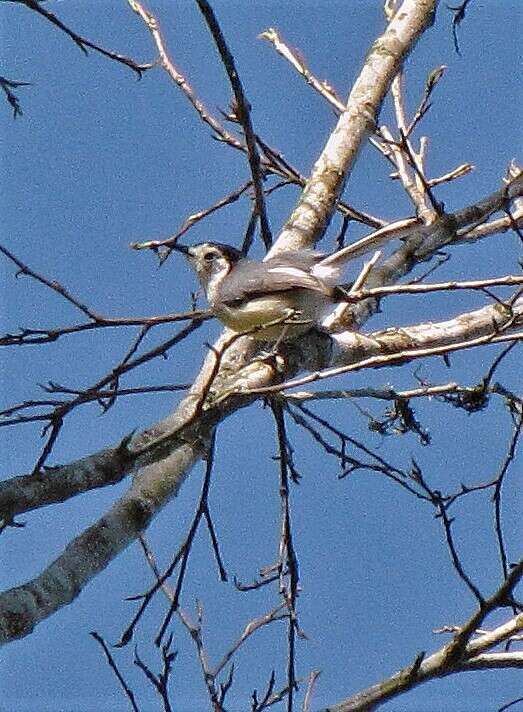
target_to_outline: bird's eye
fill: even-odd
[[[210,251],[206,253],[203,255],[205,261],[210,262],[214,260],[217,255],[218,254],[214,251]]]

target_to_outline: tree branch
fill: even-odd
[[[206,402],[202,403],[201,397],[215,368],[216,360],[213,353],[208,357],[191,391],[173,415],[134,438],[129,445],[130,453],[141,453],[144,459],[137,462],[135,479],[129,490],[102,519],[70,543],[61,556],[33,581],[4,593],[0,598],[0,635],[2,641],[24,636],[39,622],[73,599],[89,581],[140,534],[155,515],[177,492],[192,466],[204,454],[211,429],[236,409],[246,406],[254,397],[244,393],[272,384],[281,376],[268,361],[252,361],[258,347],[248,337],[241,337],[226,353],[215,376]],[[298,205],[273,249],[277,251],[311,245],[323,234],[364,137],[374,124],[376,114],[393,77],[423,31],[431,21],[436,0],[405,0],[381,37],[374,44],[348,101],[347,110],[341,117],[314,169]],[[285,373],[290,376],[302,369],[316,370],[319,364],[328,364],[332,344],[325,335],[311,333],[309,337],[289,346],[284,358]],[[242,394],[219,401],[218,394],[228,394],[232,389]],[[227,333],[215,347],[218,351],[228,338]],[[424,258],[431,250],[426,246]],[[507,201],[505,192],[500,202]]]
[[[509,576],[491,597],[487,599],[458,631],[452,640],[433,654],[420,660],[419,655],[414,664],[405,668],[391,677],[356,694],[337,704],[325,708],[322,712],[369,712],[388,700],[414,688],[422,682],[439,677],[443,677],[463,670],[482,669],[496,669],[502,667],[520,668],[523,664],[523,655],[519,653],[486,653],[483,648],[478,648],[476,641],[467,642],[488,614],[505,604],[523,575],[523,561],[520,561],[512,570]],[[512,629],[507,626],[505,630],[508,638]],[[490,640],[494,644],[500,640],[494,637]]]

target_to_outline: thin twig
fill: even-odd
[[[107,50],[100,46],[79,35],[67,26],[54,14],[49,10],[41,5],[40,0],[14,0],[17,2],[24,5],[42,16],[70,37],[86,56],[88,53],[86,48],[92,49],[110,59],[125,65],[134,71],[140,79],[145,70],[152,68],[150,64],[139,64],[130,58],[115,52]]]
[[[198,6],[207,24],[216,45],[225,68],[234,93],[235,101],[233,109],[235,115],[242,126],[246,141],[255,197],[256,210],[260,221],[261,236],[267,251],[272,244],[272,236],[266,211],[263,187],[263,176],[253,128],[250,115],[250,105],[246,98],[244,90],[235,65],[234,58],[227,44],[214,12],[207,0],[197,0]]]
[[[462,23],[465,18],[466,10],[471,0],[464,0],[459,6],[453,7],[447,5],[447,8],[453,13],[452,28],[452,33],[454,44],[455,50],[458,55],[461,55],[457,34],[458,26]]]
[[[303,703],[302,712],[310,712],[314,687],[322,671],[317,670],[313,670],[309,675],[308,683],[306,692]]]
[[[447,68],[445,65],[441,65],[432,71],[427,78],[425,84],[423,97],[412,119],[405,132],[406,137],[409,137],[417,125],[431,107],[430,98],[438,83],[442,78]]]
[[[207,208],[190,215],[183,223],[177,232],[164,240],[152,240],[141,242],[134,242],[130,243],[130,247],[135,250],[167,248],[171,247],[177,243],[180,237],[193,227],[197,223],[220,209],[237,201],[252,185],[252,181],[247,181],[241,185],[238,189],[230,193]],[[165,261],[164,257],[161,261]]]
[[[395,482],[419,499],[427,499],[427,496],[415,489],[408,481],[408,474],[395,467],[365,445],[347,434],[340,431],[320,416],[306,408],[299,402],[298,407],[309,419],[317,422],[340,439],[341,443],[341,449],[336,448],[324,438],[318,430],[293,408],[287,408],[290,415],[297,425],[303,427],[326,452],[337,457],[344,470],[339,477],[343,478],[357,470],[365,470],[381,473]],[[346,449],[346,442],[351,444],[372,458],[375,462],[362,462],[347,454]]]
[[[204,515],[207,525],[215,558],[218,568],[221,582],[228,582],[228,577],[219,548],[219,543],[212,520],[207,502],[205,503]]]
[[[164,712],[172,712],[172,708],[169,697],[169,688],[168,690],[169,681],[172,670],[172,664],[177,656],[177,652],[171,652],[170,647],[172,640],[170,636],[166,643],[162,645],[161,649],[163,668],[159,674],[155,674],[141,659],[138,654],[138,648],[135,646],[134,661],[135,665],[140,669],[159,695],[163,704]]]
[[[194,320],[172,337],[159,345],[135,358],[130,360],[124,360],[92,386],[87,388],[76,397],[56,407],[48,417],[49,422],[44,432],[51,427],[50,436],[34,468],[35,473],[40,472],[51,452],[63,423],[64,417],[77,407],[92,400],[90,393],[96,393],[106,386],[117,382],[121,376],[159,356],[165,355],[172,347],[186,338],[201,325],[202,321]],[[41,416],[35,416],[33,420],[42,419]],[[84,393],[88,395],[84,400]]]
[[[499,473],[495,479],[496,482],[493,497],[495,516],[495,530],[501,564],[504,577],[507,578],[509,571],[508,561],[504,541],[502,522],[502,490],[506,474],[515,457],[516,450],[523,426],[523,409],[520,409],[520,413],[514,424],[513,432],[511,437],[506,455],[500,468]]]
[[[342,113],[346,110],[346,106],[333,89],[327,82],[318,80],[307,66],[302,56],[300,56],[297,50],[292,50],[282,38],[276,29],[272,28],[268,28],[259,35],[259,38],[269,41],[274,47],[277,53],[289,62],[294,69],[300,74],[311,87],[330,103],[335,110],[337,114]]]
[[[440,517],[443,523],[447,545],[450,553],[453,565],[458,575],[473,594],[478,602],[480,609],[484,604],[484,599],[478,588],[465,571],[457,550],[452,533],[452,528],[453,520],[448,516],[447,505],[444,501],[441,493],[429,487],[422,475],[421,471],[415,463],[412,473],[413,479],[420,485],[430,498],[432,503],[437,510]]]
[[[24,263],[5,247],[0,244],[0,252],[10,259],[19,269],[17,275],[27,275],[59,294],[61,296],[91,319],[96,320],[98,316],[96,313],[74,296],[63,286],[55,280],[49,280],[44,276],[36,272]]]
[[[248,623],[239,637],[224,655],[219,663],[214,668],[212,673],[215,678],[220,674],[235,654],[248,638],[252,636],[259,629],[275,621],[283,620],[289,616],[281,612],[288,606],[285,602],[280,604],[275,608],[262,616],[255,618]]]
[[[447,182],[450,182],[456,179],[466,175],[473,171],[475,168],[475,166],[469,163],[465,163],[458,166],[454,169],[444,174],[434,178],[428,179],[428,185],[431,187]]]
[[[133,637],[135,628],[140,620],[149,604],[160,589],[164,587],[166,581],[171,576],[182,557],[184,549],[184,544],[180,547],[163,574],[158,571],[153,555],[147,544],[143,535],[139,535],[138,539],[142,547],[146,559],[155,574],[155,582],[146,593],[135,596],[128,597],[127,600],[142,600],[141,604],[130,623],[123,632],[118,642],[114,647],[123,647],[127,645]]]
[[[110,667],[113,671],[118,681],[130,703],[134,712],[140,712],[134,694],[125,681],[118,668],[104,639],[95,631],[91,631],[90,634],[101,646]]]
[[[6,77],[0,76],[0,87],[6,95],[6,98],[13,110],[13,118],[17,118],[17,116],[22,116],[23,112],[21,108],[20,102],[16,94],[12,90],[17,88],[31,85],[29,82],[17,81],[7,79]]]
[[[288,441],[286,433],[283,406],[278,400],[272,400],[271,406],[276,426],[279,455],[280,478],[281,518],[280,556],[281,567],[280,572],[280,588],[289,612],[288,635],[288,654],[287,677],[288,694],[287,701],[287,712],[293,712],[293,700],[294,692],[297,688],[295,666],[295,650],[297,621],[296,614],[296,603],[299,578],[298,561],[294,547],[290,517],[289,487],[288,476]],[[289,581],[288,585],[284,582],[283,571],[285,567],[287,569]]]
[[[355,288],[350,291],[348,298],[356,300],[363,300],[369,298],[377,298],[385,296],[404,294],[418,294],[431,293],[437,291],[480,290],[493,286],[515,286],[523,284],[523,276],[517,275],[506,275],[506,276],[490,278],[480,280],[458,281],[451,281],[438,283],[408,284],[399,284],[367,289],[362,289],[355,284]]]
[[[219,121],[215,118],[196,94],[186,79],[175,66],[168,54],[158,21],[153,14],[146,10],[138,0],[128,0],[129,7],[143,20],[151,34],[158,52],[158,63],[178,86],[200,117],[212,130],[217,139],[244,152],[246,148],[242,141],[226,130]]]
[[[147,327],[168,323],[198,319],[203,321],[212,317],[211,310],[204,310],[175,313],[146,317],[107,317],[97,312],[71,293],[70,290],[56,280],[50,279],[31,268],[4,246],[0,245],[0,251],[19,268],[17,275],[26,275],[55,292],[88,317],[91,321],[66,327],[30,329],[26,328],[21,330],[18,334],[6,334],[0,338],[0,346],[23,345],[55,342],[62,336],[95,329],[138,326]]]
[[[457,383],[452,382],[444,384],[426,386],[419,388],[397,391],[389,386],[381,389],[375,388],[342,389],[338,390],[312,391],[301,391],[283,394],[283,397],[290,402],[302,402],[319,400],[340,399],[374,398],[389,401],[394,401],[400,398],[406,399],[426,397],[430,398],[435,396],[470,390],[464,387],[460,387]]]
[[[199,524],[207,506],[208,497],[214,460],[215,432],[213,430],[208,448],[206,459],[206,466],[203,485],[197,509],[188,533],[186,538],[182,547],[183,551],[180,568],[172,602],[168,611],[163,621],[155,640],[155,645],[160,646],[161,642],[173,615],[179,605],[179,601],[189,557],[195,535],[198,529]]]

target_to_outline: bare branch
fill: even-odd
[[[228,651],[224,655],[220,662],[216,665],[213,671],[213,676],[217,677],[231,660],[234,655],[248,638],[252,636],[259,629],[275,621],[282,620],[288,617],[283,611],[286,607],[287,603],[280,603],[277,607],[265,614],[248,622],[241,634]]]
[[[130,703],[133,710],[133,712],[140,712],[136,702],[134,694],[125,681],[117,666],[105,641],[96,631],[92,631],[90,634],[100,645],[106,657],[108,664],[113,671],[118,681]]]
[[[279,455],[280,477],[281,523],[280,548],[279,561],[280,591],[285,601],[289,613],[288,628],[288,648],[287,681],[288,694],[287,701],[287,712],[293,712],[293,705],[294,693],[297,688],[296,673],[296,656],[295,649],[297,624],[296,603],[298,590],[299,576],[298,562],[294,546],[290,515],[289,483],[288,478],[292,471],[289,466],[289,448],[285,425],[284,411],[280,402],[272,400],[271,407],[275,421]],[[286,581],[285,570],[287,574],[288,582]]]
[[[237,150],[247,153],[247,146],[235,136],[226,130],[219,120],[213,115],[199,98],[183,74],[176,68],[167,51],[158,21],[150,12],[146,11],[138,0],[128,0],[130,6],[143,20],[151,33],[159,54],[158,64],[165,70],[187,98],[203,122],[210,126],[216,139]],[[260,137],[256,135],[256,141],[263,151],[262,168],[264,172],[275,174],[283,178],[290,183],[303,187],[307,184],[307,179],[284,159],[282,155],[270,148]],[[340,200],[336,208],[344,215],[375,228],[383,226],[386,222],[375,217],[354,209]]]
[[[445,384],[423,387],[409,390],[397,391],[390,387],[381,389],[373,388],[366,388],[335,390],[315,391],[311,392],[305,391],[301,391],[283,394],[283,397],[290,402],[302,402],[319,400],[340,399],[372,398],[390,401],[396,400],[400,398],[407,399],[422,397],[428,397],[470,390],[461,387],[456,383]]]
[[[6,98],[13,110],[13,118],[23,115],[19,100],[16,94],[12,90],[17,88],[31,85],[29,82],[17,81],[7,79],[6,77],[0,76],[0,87],[6,96]]]
[[[172,712],[172,708],[169,697],[169,692],[168,688],[169,680],[172,670],[172,665],[178,653],[170,651],[172,639],[171,636],[166,643],[161,646],[161,650],[163,665],[162,673],[157,674],[153,673],[149,667],[139,658],[137,646],[135,649],[135,655],[134,662],[137,667],[142,670],[147,679],[159,695],[163,704],[164,712]]]
[[[508,576],[509,572],[508,560],[505,546],[502,523],[502,491],[506,475],[510,467],[514,460],[516,451],[523,427],[523,408],[520,408],[519,416],[515,419],[512,436],[509,443],[506,455],[502,463],[498,474],[495,479],[495,485],[493,497],[495,516],[495,528],[499,554],[503,573],[505,580]]]
[[[130,58],[115,52],[106,49],[92,42],[76,33],[67,26],[53,13],[42,5],[39,0],[10,0],[24,5],[42,16],[71,38],[76,45],[87,55],[88,53],[86,48],[92,49],[106,57],[119,63],[123,64],[131,69],[141,78],[143,72],[150,68],[152,65],[144,64],[139,64]]]
[[[513,669],[523,668],[523,652],[493,652],[478,655],[466,661],[462,666],[462,670],[489,670],[504,669],[508,668]]]
[[[196,513],[182,548],[183,552],[176,586],[170,607],[163,621],[158,634],[155,640],[156,645],[160,646],[172,617],[179,605],[179,601],[191,548],[202,517],[208,509],[208,497],[212,472],[214,461],[215,431],[213,431],[206,455],[206,467],[203,485]]]
[[[261,236],[266,248],[269,249],[272,243],[272,238],[265,206],[265,202],[262,182],[263,176],[253,128],[250,116],[250,106],[246,98],[243,87],[236,68],[233,56],[229,49],[213,10],[206,0],[196,0],[215,42],[226,70],[234,93],[235,101],[233,112],[242,126],[245,135],[255,197],[256,210],[260,221]]]
[[[469,163],[465,163],[460,165],[451,171],[442,175],[438,177],[429,179],[428,182],[429,186],[432,187],[439,185],[445,182],[449,182],[468,174],[474,170],[475,166]]]
[[[461,4],[455,7],[447,6],[454,16],[452,22],[452,32],[455,50],[458,55],[461,54],[458,41],[457,32],[458,26],[462,23],[465,18],[466,10],[471,0],[463,0]]]
[[[6,248],[0,244],[0,252],[7,257],[19,267],[19,271],[17,275],[27,275],[59,294],[66,300],[90,318],[96,320],[98,315],[74,296],[63,286],[55,280],[50,280],[31,269]]]
[[[306,692],[303,703],[302,712],[310,712],[313,691],[316,682],[321,673],[319,670],[315,670],[310,673]]]
[[[521,667],[523,659],[522,653],[515,653],[513,658],[507,658],[505,653],[487,653],[477,647],[476,640],[469,642],[470,638],[479,627],[488,614],[506,604],[511,594],[523,575],[523,561],[520,561],[512,570],[509,576],[490,598],[486,599],[478,609],[458,631],[452,640],[430,656],[417,657],[415,664],[403,669],[389,678],[340,702],[321,712],[369,712],[387,700],[399,695],[427,680],[445,676],[467,669],[474,669],[475,665],[479,669],[496,669],[500,667]],[[497,659],[496,655],[505,655]]]
[[[319,81],[307,66],[303,58],[296,50],[292,50],[283,40],[278,31],[274,28],[268,28],[259,35],[259,39],[264,39],[272,43],[276,51],[293,66],[293,67],[305,80],[310,86],[331,104],[335,111],[339,114],[343,113],[346,109],[346,105],[339,98],[333,88],[325,81]]]
[[[495,286],[514,286],[523,284],[523,276],[515,275],[507,275],[503,277],[497,277],[480,280],[460,281],[462,282],[453,281],[429,284],[403,284],[366,289],[351,289],[348,297],[358,300],[373,298],[391,295],[408,294],[418,294],[431,293],[437,291],[478,290],[483,290],[488,287]]]
[[[397,168],[398,175],[404,188],[415,207],[417,216],[426,224],[433,224],[439,213],[434,208],[432,197],[426,186],[427,182],[423,175],[423,168],[421,152],[416,154],[408,137],[408,128],[406,114],[404,106],[403,85],[402,73],[400,71],[395,77],[391,86],[391,91],[397,124],[401,140],[396,142],[390,130],[385,126],[381,127],[379,133],[383,137],[388,154]]]
[[[452,563],[459,577],[465,584],[475,597],[481,610],[484,604],[484,598],[476,585],[465,571],[454,540],[452,529],[453,520],[449,516],[447,511],[448,503],[444,501],[439,491],[434,490],[428,486],[422,475],[421,470],[416,465],[413,469],[413,478],[429,496],[432,503],[438,512],[443,524],[447,546],[451,555]]]
[[[485,631],[481,632],[477,629],[478,636],[469,642],[467,646],[468,653],[474,656],[490,649],[500,644],[509,640],[513,641],[520,640],[521,636],[516,635],[518,632],[523,630],[523,614],[520,613],[505,623],[490,631]]]
[[[130,247],[137,250],[146,249],[168,248],[176,244],[180,237],[200,221],[218,210],[235,202],[251,187],[253,181],[248,181],[240,186],[237,190],[232,192],[209,207],[199,211],[189,216],[184,222],[178,231],[168,238],[164,240],[151,240],[143,242],[134,242],[130,244]]]
[[[3,640],[26,635],[40,621],[74,598],[90,580],[143,531],[155,515],[177,492],[192,465],[205,452],[213,427],[235,410],[251,402],[250,389],[273,383],[282,376],[264,360],[252,361],[256,346],[247,338],[238,337],[234,345],[227,351],[212,382],[213,391],[203,403],[201,396],[215,367],[216,357],[210,356],[190,393],[171,417],[133,438],[130,449],[142,468],[136,475],[129,490],[100,521],[70,543],[66,551],[35,580],[3,594],[0,598],[0,630]],[[383,35],[374,45],[335,132],[329,140],[306,186],[304,195],[277,244],[279,249],[311,245],[319,238],[331,217],[340,193],[364,137],[374,125],[375,116],[392,78],[423,30],[431,21],[434,2],[405,0],[401,13],[396,14]],[[302,343],[295,345],[282,356],[283,374],[291,377],[297,370],[328,362],[331,346],[323,336],[311,333]],[[232,389],[241,391],[241,396],[218,401],[217,394],[229,393]],[[506,188],[500,203],[506,204],[508,193]],[[228,339],[227,335],[218,342],[218,349]],[[414,255],[408,269],[417,262],[418,255]],[[421,258],[426,258],[432,248],[427,247]],[[307,209],[307,205],[318,206],[318,212]],[[96,550],[96,560],[89,556]]]
[[[132,436],[128,436],[117,447],[101,451],[69,464],[47,469],[40,475],[24,475],[0,482],[0,519],[9,520],[19,514],[52,504],[63,502],[83,492],[117,483],[127,475],[133,461],[132,455],[128,447]]]
[[[395,14],[381,37],[377,39],[367,56],[365,65],[353,86],[344,111],[339,118],[338,122],[315,166],[298,204],[285,225],[272,254],[279,251],[312,246],[321,238],[330,220],[337,201],[342,191],[362,141],[375,126],[377,113],[390,84],[408,53],[431,20],[436,2],[427,1],[421,4],[406,0],[402,5],[402,11]]]
[[[523,299],[519,298],[516,302],[506,308],[502,316],[499,306],[487,307],[462,315],[454,320],[428,325],[390,330],[365,335],[346,332],[335,337],[340,349],[336,358],[340,361],[345,361],[345,365],[336,366],[301,377],[278,384],[250,390],[250,394],[265,394],[278,392],[328,378],[363,369],[395,365],[416,359],[489,344],[523,339],[523,332],[510,331],[520,324],[523,317]],[[366,357],[361,360],[357,360],[363,346]],[[400,350],[395,351],[393,345],[395,339]],[[373,351],[377,355],[370,355]]]
[[[447,68],[445,65],[441,65],[432,71],[427,78],[424,89],[424,93],[421,101],[412,119],[405,132],[407,139],[420,121],[431,107],[430,99],[438,83],[442,79]]]
[[[241,141],[224,129],[220,122],[211,114],[203,103],[197,96],[185,78],[174,65],[168,54],[158,21],[152,13],[148,12],[138,0],[128,0],[129,7],[142,19],[152,36],[159,54],[158,63],[169,75],[190,102],[200,117],[212,130],[219,140],[243,151],[245,147]]]
[[[137,326],[150,327],[162,324],[195,319],[203,321],[212,317],[212,313],[208,310],[203,310],[145,317],[109,317],[101,315],[75,296],[64,286],[57,281],[48,278],[29,267],[5,247],[0,244],[0,251],[20,268],[17,275],[26,275],[55,292],[88,317],[91,321],[70,326],[49,328],[39,328],[35,329],[25,328],[16,334],[6,334],[0,338],[0,346],[19,346],[54,342],[63,336],[96,329]]]

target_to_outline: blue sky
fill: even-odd
[[[33,84],[18,91],[24,115],[13,121],[8,105],[0,103],[2,147],[2,242],[37,271],[64,284],[94,308],[108,315],[142,315],[187,310],[196,282],[181,259],[171,258],[160,270],[151,254],[130,251],[129,242],[168,237],[190,214],[213,203],[246,180],[249,170],[243,157],[213,140],[178,90],[159,69],[138,80],[129,70],[93,53],[86,58],[65,35],[20,5],[1,3],[2,75]],[[301,572],[300,621],[310,640],[298,642],[298,673],[322,669],[313,708],[335,702],[410,663],[420,650],[432,651],[444,641],[431,630],[466,619],[474,603],[452,570],[440,526],[430,509],[384,479],[365,473],[339,481],[337,466],[302,433],[290,428],[304,479],[292,491],[294,528]],[[429,71],[442,64],[449,66],[422,129],[430,138],[428,171],[435,176],[469,160],[477,171],[437,192],[449,211],[464,206],[497,189],[510,159],[521,153],[522,95],[518,70],[523,12],[517,1],[472,2],[460,32],[462,57],[455,54],[445,5],[406,65],[407,102],[412,112]],[[255,130],[306,175],[336,122],[330,108],[257,35],[271,25],[302,52],[312,70],[346,96],[369,47],[384,26],[380,2],[240,2],[224,0],[213,4],[237,63],[251,105]],[[68,607],[39,626],[33,635],[2,650],[1,712],[52,712],[123,711],[128,707],[89,632],[94,629],[112,642],[118,638],[135,609],[124,597],[143,591],[151,579],[138,547],[133,545]],[[210,501],[229,574],[247,582],[277,555],[279,503],[274,431],[268,411],[258,404],[231,417],[219,430],[216,471]],[[418,403],[415,412],[432,433],[433,446],[424,449],[412,434],[386,438],[369,432],[366,420],[351,403],[326,405],[317,411],[404,468],[414,456],[435,488],[488,479],[503,460],[511,422],[500,402],[472,417],[434,402]],[[1,351],[1,400],[5,405],[41,395],[36,384],[50,380],[77,388],[92,384],[122,357],[134,336],[129,330],[71,336],[54,344]],[[28,526],[6,531],[1,542],[3,588],[24,582],[59,554],[68,541],[102,514],[126,487],[126,482],[23,517]],[[207,535],[202,529],[191,557],[182,605],[192,613],[196,597],[205,609],[205,633],[211,657],[216,660],[249,620],[274,606],[277,592],[238,593],[231,584],[219,584]],[[149,2],[160,22],[174,61],[212,112],[228,107],[230,90],[208,33],[193,2]],[[123,398],[103,417],[93,405],[77,411],[66,424],[50,462],[67,462],[114,443],[134,429],[142,429],[172,411],[177,397],[166,394]],[[383,707],[388,712],[475,712],[494,709],[521,693],[521,674],[509,672],[465,675],[431,683]],[[124,2],[48,2],[64,22],[91,40],[144,62],[155,57],[149,33]],[[62,300],[26,278],[15,280],[13,266],[2,259],[1,333],[20,327],[74,323],[79,315]],[[455,533],[468,570],[488,593],[499,579],[490,503],[479,496],[456,511]],[[345,193],[354,206],[389,219],[411,215],[412,209],[382,158],[369,146],[363,150]],[[436,382],[476,383],[498,351],[492,348],[453,356],[451,371],[437,359],[402,368],[360,373],[335,385],[412,387],[414,370]],[[231,709],[247,709],[252,688],[264,686],[273,667],[283,671],[286,651],[283,626],[274,625],[249,643],[239,656]],[[518,246],[515,236],[505,233],[471,247],[458,247],[435,279],[488,277],[515,272]],[[481,294],[392,299],[366,330],[444,319],[487,302]],[[208,322],[169,356],[128,377],[126,385],[190,382],[220,327]],[[160,562],[168,562],[189,525],[203,476],[199,465],[179,495],[153,523],[148,536]],[[209,708],[187,632],[175,627],[177,650],[172,697],[177,710],[192,712]],[[5,477],[31,470],[42,446],[36,427],[1,428]],[[198,225],[184,238],[187,243],[211,239],[240,244],[251,208],[245,199]],[[514,467],[506,485],[507,546],[512,559],[521,557],[520,498]],[[130,649],[117,656],[144,710],[160,709],[152,691],[130,663]],[[135,640],[151,666],[158,663],[151,641],[165,606],[158,598]],[[275,235],[297,199],[297,188],[288,187],[273,194],[267,204]],[[504,383],[516,389],[521,357],[514,351],[503,370]],[[168,324],[147,337],[146,349],[174,332]],[[324,248],[331,249],[339,222],[334,220]],[[364,407],[379,417],[382,406],[365,402]],[[391,124],[388,103],[379,120]],[[351,226],[348,240],[365,233]]]

